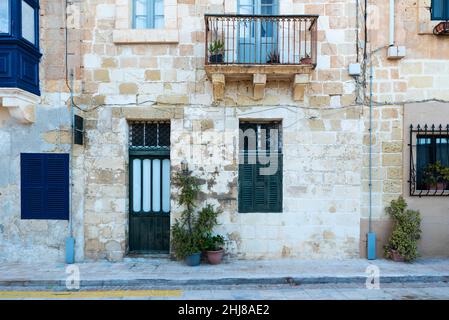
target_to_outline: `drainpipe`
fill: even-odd
[[[372,126],[373,120],[372,122],[373,96],[373,70],[372,51],[370,57],[370,91],[369,114],[369,175],[369,215],[367,241],[367,256],[368,260],[376,260],[376,235],[372,229]]]
[[[395,0],[390,0],[389,11],[389,29],[390,27],[389,34],[389,47],[394,46],[395,42]]]
[[[73,184],[72,186],[73,176],[72,177],[73,169],[73,159],[74,137],[74,113],[73,92],[72,87],[73,89],[73,70],[70,70],[70,112],[71,122],[72,136],[70,149],[69,164],[69,190],[70,194],[69,199],[69,235],[66,239],[66,264],[73,264],[74,262],[75,239],[73,236],[73,228],[72,224],[73,216],[72,208],[73,208],[72,202]]]

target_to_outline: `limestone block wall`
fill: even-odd
[[[69,234],[68,221],[34,220],[21,220],[20,199],[20,153],[50,153],[70,153],[71,133],[70,109],[66,106],[70,96],[65,79],[65,34],[64,30],[65,18],[65,0],[40,0],[40,48],[43,55],[40,65],[40,72],[41,101],[36,107],[36,121],[32,124],[20,124],[13,119],[6,108],[0,106],[0,261],[31,261],[35,262],[56,261],[64,262],[65,246],[65,239]],[[75,86],[79,85],[80,70],[79,66],[80,50],[80,39],[79,24],[80,10],[74,10],[77,17],[70,25],[68,32],[69,42],[68,51],[70,55],[68,66],[74,70],[75,80]],[[79,218],[75,217],[73,222],[75,235],[80,229]],[[72,5],[80,7],[81,1],[71,1]],[[78,203],[73,204],[75,212],[79,212]],[[80,186],[75,181],[74,193]],[[77,250],[77,257],[82,256],[82,250]]]

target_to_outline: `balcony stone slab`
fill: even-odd
[[[253,98],[256,100],[264,99],[264,94],[266,82],[272,80],[287,80],[292,82],[293,86],[293,98],[297,101],[303,101],[305,89],[310,80],[310,75],[316,66],[312,65],[250,65],[228,64],[207,64],[205,70],[208,78],[212,81],[215,101],[223,100],[226,81],[234,81],[249,80],[253,82],[254,94]]]
[[[9,113],[17,122],[25,124],[35,123],[35,108],[41,101],[39,96],[33,94],[18,88],[0,88],[0,106],[8,109]]]

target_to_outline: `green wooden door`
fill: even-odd
[[[129,158],[129,252],[134,253],[168,253],[170,246],[170,161],[169,138],[163,141],[163,135],[169,135],[169,124],[163,123],[164,127],[159,123],[134,124],[131,130]]]

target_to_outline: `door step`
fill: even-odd
[[[130,262],[138,260],[171,260],[171,256],[170,254],[150,253],[146,254],[136,253],[132,253],[125,256],[124,261],[126,262]]]

